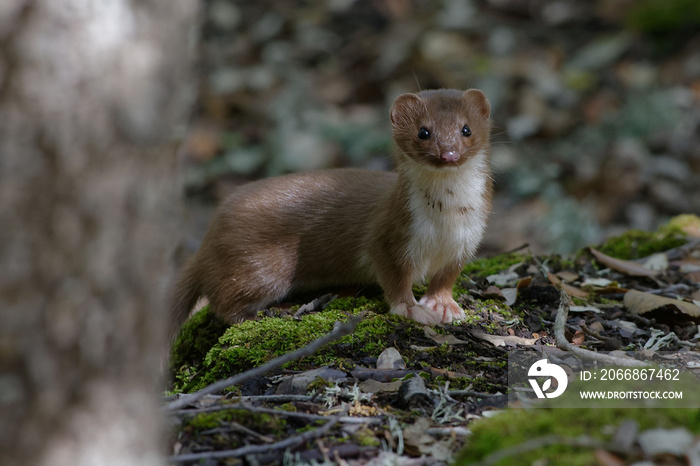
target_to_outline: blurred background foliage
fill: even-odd
[[[187,204],[191,225],[187,249],[195,248],[215,204],[240,183],[257,178],[310,169],[349,166],[391,169],[392,141],[387,111],[397,94],[431,88],[482,88],[492,103],[494,130],[492,157],[497,193],[482,253],[503,251],[528,243],[533,251],[570,252],[630,228],[653,229],[675,213],[700,213],[700,4],[693,0],[208,0],[201,30],[200,97],[194,123],[183,145]]]

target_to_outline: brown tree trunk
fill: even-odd
[[[174,135],[183,125],[193,92],[189,59],[196,9],[195,0],[2,0],[0,8],[0,464],[33,465],[162,464],[157,391],[167,318],[163,304],[163,292],[171,271],[169,254],[176,238],[177,181]]]

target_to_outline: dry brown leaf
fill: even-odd
[[[673,306],[681,312],[692,317],[700,317],[700,307],[694,304],[679,300],[655,295],[650,293],[641,292],[636,290],[629,290],[624,297],[624,305],[631,313],[641,315],[668,305]]]
[[[516,286],[517,289],[520,290],[525,288],[529,286],[531,282],[533,277],[532,276],[528,276],[519,280]]]
[[[572,285],[570,285],[566,283],[562,283],[561,285],[561,289],[566,292],[569,296],[579,297],[582,298],[586,297],[590,294],[589,293],[579,288]]]
[[[439,334],[429,327],[424,327],[424,331],[426,336],[438,344],[447,344],[451,345],[460,344],[468,344],[468,342],[460,339],[451,334]]]
[[[638,276],[655,277],[659,273],[649,269],[635,262],[613,258],[593,248],[588,249],[598,262],[614,270],[633,276]]]
[[[397,392],[401,385],[402,381],[400,380],[395,381],[391,382],[381,382],[371,379],[369,379],[364,381],[360,382],[359,387],[364,393],[392,392]]]
[[[561,271],[556,273],[557,276],[561,279],[566,282],[571,282],[575,281],[579,279],[579,274],[568,271]]]
[[[594,454],[596,460],[596,464],[600,466],[623,466],[628,464],[620,458],[614,454],[605,450],[601,449],[597,449]]]
[[[572,338],[571,342],[575,345],[577,346],[581,346],[585,340],[585,335],[584,333],[580,331],[576,331],[576,332]]]
[[[492,285],[482,292],[482,296],[487,299],[505,300],[505,298],[499,287]]]
[[[531,339],[527,339],[515,336],[510,336],[494,335],[488,334],[480,330],[473,330],[469,333],[475,337],[489,342],[495,346],[518,346],[516,345],[530,346],[535,344],[537,340],[536,338]]]
[[[558,276],[548,272],[547,277],[550,283],[566,292],[569,296],[580,297],[580,298],[587,297],[589,293],[581,289],[563,282]]]
[[[556,286],[559,286],[562,282],[560,278],[553,274],[549,272],[547,272],[547,278],[550,282],[552,284]]]

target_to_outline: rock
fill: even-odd
[[[377,361],[377,369],[405,369],[406,367],[405,363],[399,351],[392,347],[389,347],[380,354]]]

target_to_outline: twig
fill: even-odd
[[[263,435],[251,429],[236,422],[229,422],[226,427],[221,427],[210,429],[200,432],[200,435],[208,435],[225,433],[232,432],[236,432],[245,434],[254,437],[259,441],[270,444],[274,442],[274,439],[268,436]]]
[[[304,419],[309,421],[326,419],[329,417],[322,415],[276,409],[250,406],[242,404],[227,404],[195,409],[186,409],[170,412],[171,415],[183,416],[211,412],[226,410],[243,409],[256,413],[262,413]],[[339,420],[344,423],[366,423],[370,424],[383,422],[381,417],[362,417],[342,416]]]
[[[498,255],[500,255],[511,254],[530,247],[530,245],[529,243],[525,243],[520,246],[514,248],[503,252]]]
[[[565,328],[569,313],[570,306],[569,301],[569,297],[564,291],[560,291],[560,305],[556,317],[553,329],[557,345],[561,349],[567,351],[578,357],[595,361],[605,364],[626,367],[644,367],[649,365],[639,360],[620,358],[587,350],[574,345],[567,340],[565,336]]]
[[[276,358],[261,366],[226,379],[212,384],[192,394],[171,402],[164,406],[165,411],[174,411],[190,404],[206,395],[213,393],[228,387],[262,375],[280,367],[288,362],[293,361],[312,354],[327,344],[353,332],[356,326],[364,316],[362,314],[343,324],[338,326],[331,332],[303,347],[299,349]]]
[[[284,403],[296,401],[299,402],[304,402],[311,401],[315,397],[308,395],[299,395],[288,394],[284,395],[266,395],[250,396],[246,396],[234,397],[242,401],[263,401],[275,403]]]
[[[426,433],[433,436],[438,435],[448,435],[463,436],[467,436],[471,435],[471,430],[466,428],[462,426],[455,426],[453,427],[432,427],[427,429]]]
[[[231,457],[239,457],[259,453],[263,453],[275,450],[281,450],[294,447],[314,438],[320,437],[330,430],[333,426],[339,422],[341,415],[330,419],[326,424],[312,431],[308,431],[296,436],[288,438],[272,444],[258,445],[251,445],[231,450],[227,450],[208,452],[186,454],[168,457],[168,461],[173,462],[183,462],[198,461],[204,459],[211,459]]]
[[[665,253],[669,260],[677,260],[681,258],[686,255],[694,249],[700,247],[700,239],[696,239],[690,241],[687,243],[678,247],[665,251]]]
[[[474,391],[472,390],[449,390],[447,393],[451,396],[472,396],[481,398],[500,397],[505,395],[498,393],[494,394]]]

